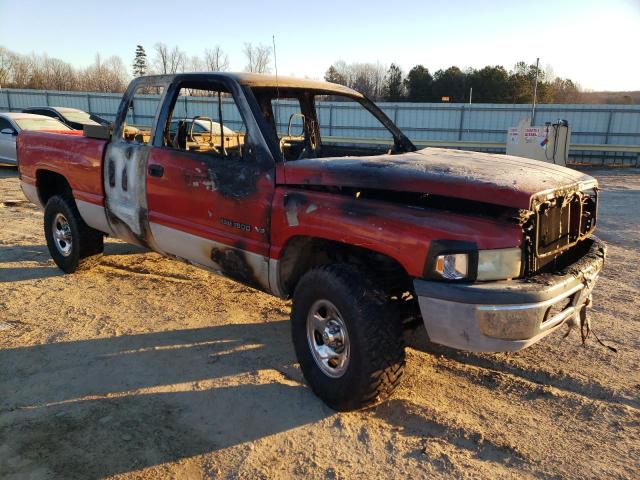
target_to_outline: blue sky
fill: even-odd
[[[272,33],[276,36],[279,73],[320,78],[331,63],[337,60],[398,63],[405,71],[420,62],[432,71],[454,65],[462,68],[501,64],[509,70],[520,59],[533,63],[540,56],[542,68],[551,65],[555,75],[572,78],[586,88],[600,90],[640,90],[640,0],[490,1],[451,0],[447,1],[323,1],[206,1],[114,0],[98,2],[70,0],[60,1],[0,0],[0,45],[21,53],[46,53],[80,66],[90,65],[97,51],[104,56],[119,55],[130,66],[136,44],[143,44],[150,56],[155,42],[177,45],[189,55],[202,55],[205,48],[218,44],[229,54],[232,70],[240,70],[246,65],[241,50],[244,42],[271,44]]]

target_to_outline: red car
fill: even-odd
[[[365,407],[386,398],[400,382],[404,364],[403,330],[423,323],[432,342],[470,351],[513,351],[529,346],[567,322],[584,321],[592,289],[604,261],[606,247],[592,235],[596,224],[598,189],[596,179],[574,170],[523,158],[432,148],[418,150],[376,105],[356,91],[331,83],[249,74],[206,73],[135,78],[125,94],[113,127],[86,128],[84,138],[25,131],[17,141],[23,191],[30,200],[44,207],[44,232],[52,258],[67,274],[94,263],[101,254],[106,234],[225,275],[264,292],[293,300],[291,316],[293,343],[303,372],[312,389],[332,408],[344,410]],[[330,109],[322,107],[324,99],[341,100],[359,108],[359,123],[377,130],[376,138],[363,139],[357,127],[329,124]]]

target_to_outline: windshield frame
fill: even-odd
[[[361,94],[352,94],[319,88],[293,87],[279,88],[275,86],[245,86],[245,91],[250,99],[256,102],[255,112],[259,112],[261,128],[272,150],[276,155],[280,162],[284,162],[280,150],[271,146],[279,145],[278,133],[272,128],[269,120],[265,114],[260,104],[270,103],[274,100],[281,100],[308,97],[311,105],[315,111],[315,104],[314,99],[318,96],[341,97],[349,101],[357,102],[387,129],[393,138],[394,146],[404,152],[412,152],[418,150],[412,142],[379,107],[369,98]]]

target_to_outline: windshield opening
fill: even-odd
[[[405,153],[416,149],[381,110],[365,98],[319,90],[288,88],[282,89],[270,87],[255,87],[251,89],[257,100],[262,113],[274,136],[282,157],[286,162],[308,158],[321,158]]]

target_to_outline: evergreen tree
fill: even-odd
[[[147,55],[142,45],[137,45],[133,65],[133,77],[139,77],[144,75],[147,73],[148,67]]]
[[[397,102],[402,100],[404,95],[402,70],[396,64],[391,64],[385,77],[383,94],[385,100],[390,101]]]
[[[432,87],[433,79],[428,69],[421,65],[415,65],[409,72],[404,82],[407,92],[407,97],[410,102],[428,102],[433,100]]]
[[[344,75],[339,72],[334,65],[331,65],[326,72],[324,77],[325,81],[339,84],[343,85],[347,85],[347,81]]]

